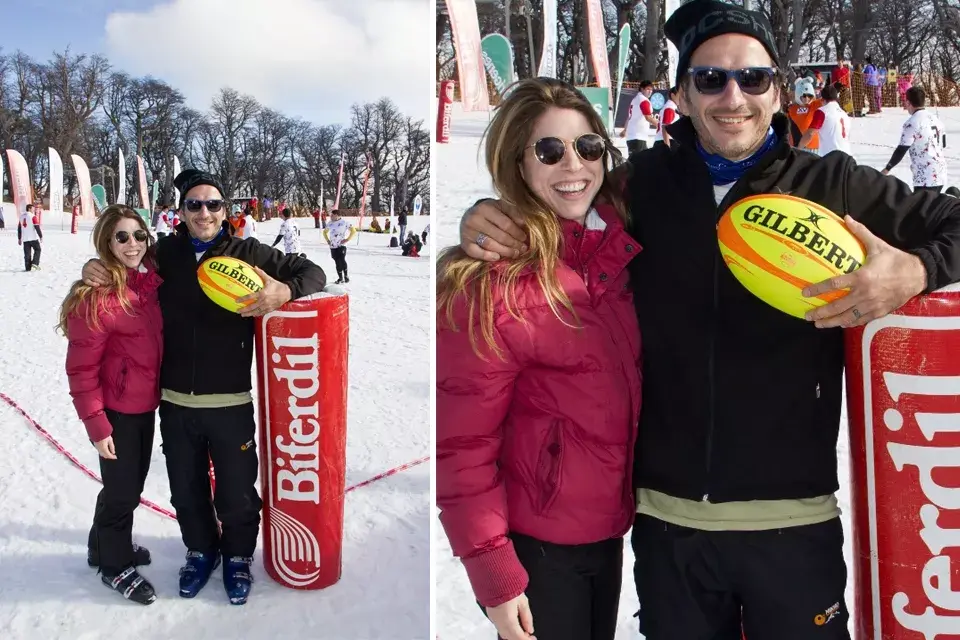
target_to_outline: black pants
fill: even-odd
[[[97,497],[93,524],[87,546],[99,549],[100,565],[103,575],[114,576],[133,562],[132,531],[134,510],[138,507],[151,459],[155,429],[155,412],[139,414],[122,414],[107,409],[106,414],[112,426],[116,461],[99,457],[103,487]]]
[[[31,271],[32,266],[39,266],[41,251],[41,246],[39,240],[33,240],[29,241],[23,242],[23,248],[26,271]]]
[[[159,409],[162,444],[172,495],[172,503],[176,511],[183,541],[188,550],[209,553],[221,552],[226,557],[238,556],[252,557],[257,544],[262,502],[255,488],[259,463],[254,438],[254,403],[222,408],[189,408],[162,401]],[[208,470],[212,458],[215,476],[215,493],[212,504]],[[222,526],[222,533],[218,533],[218,518]]]
[[[648,516],[638,515],[631,538],[636,557],[635,578],[640,604],[640,630],[648,640],[741,640],[741,626],[747,640],[849,640],[848,615],[844,600],[847,573],[843,555],[843,533],[839,518],[818,524],[765,531],[737,531],[707,532],[673,525]]]
[[[623,539],[619,538],[583,545],[559,545],[540,541],[528,536],[510,533],[519,560],[529,574],[529,584],[526,593],[530,606],[537,640],[613,640],[616,632],[619,601],[622,583]]]
[[[916,192],[925,191],[931,191],[935,193],[941,193],[942,189],[943,189],[942,185],[940,186],[914,186],[913,190]]]
[[[647,142],[645,140],[635,139],[633,140],[628,140],[627,143],[628,156],[640,151],[645,150],[648,148]]]
[[[347,246],[341,246],[339,247],[330,249],[331,255],[335,263],[337,273],[340,274],[346,275],[348,268],[346,260],[346,256]]]

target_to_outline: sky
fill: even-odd
[[[134,76],[153,76],[182,91],[189,106],[205,112],[220,87],[228,86],[255,97],[260,103],[289,115],[301,117],[318,125],[349,123],[350,105],[390,97],[406,116],[428,120],[432,82],[434,17],[428,0],[33,0],[0,0],[0,51],[9,54],[19,49],[36,59],[47,61],[54,50],[104,54],[114,68]]]

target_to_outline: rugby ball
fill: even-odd
[[[236,258],[223,256],[206,259],[198,268],[198,278],[202,291],[217,305],[229,311],[238,312],[247,305],[237,304],[236,300],[246,295],[258,292],[263,288],[264,284],[262,280],[251,265]]]
[[[802,297],[803,288],[835,276],[853,272],[863,265],[866,255],[863,245],[844,224],[843,219],[819,204],[797,197],[779,194],[766,194],[748,197],[737,202],[724,212],[718,224],[718,242],[724,262],[739,282],[752,293],[768,304],[794,317],[801,318],[809,311],[843,297],[848,291],[836,291],[809,298]]]

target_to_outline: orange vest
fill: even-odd
[[[796,104],[790,105],[788,109],[788,115],[798,128],[802,136],[806,132],[812,122],[815,113],[824,103],[819,99],[815,99],[807,106]],[[812,149],[819,149],[819,137],[815,131],[807,148]],[[794,140],[795,144],[799,143],[799,140]]]

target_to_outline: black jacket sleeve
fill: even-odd
[[[290,286],[292,293],[292,299],[296,299],[320,292],[325,288],[326,278],[324,271],[317,265],[311,261],[296,254],[285,254],[252,238],[243,241],[251,244],[250,255],[250,261],[273,278]]]
[[[905,183],[893,177],[885,176],[871,167],[861,166],[848,156],[845,177],[844,198],[846,211],[879,237],[893,246],[918,256],[927,270],[927,285],[924,294],[960,280],[960,199],[924,190],[915,192]]]
[[[906,145],[899,145],[894,151],[892,155],[890,160],[886,166],[886,170],[888,171],[896,167],[906,154],[909,151],[910,147]]]

